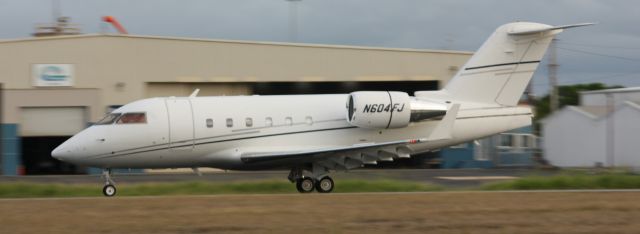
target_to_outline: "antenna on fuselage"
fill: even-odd
[[[195,89],[191,95],[189,97],[191,98],[196,97],[200,90],[201,89]]]

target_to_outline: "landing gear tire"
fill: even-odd
[[[112,172],[110,168],[106,168],[104,169],[103,170],[103,176],[106,181],[105,182],[105,186],[104,186],[102,191],[104,196],[109,197],[111,197],[115,195],[117,191],[115,185],[114,181],[111,178],[111,176]]]
[[[317,180],[315,185],[316,189],[319,193],[331,193],[334,188],[334,182],[330,177],[326,176],[318,180]]]
[[[306,177],[308,178],[301,178],[296,180],[296,186],[297,190],[301,193],[308,193],[313,192],[313,191],[315,187],[315,183],[313,179]]]
[[[104,196],[111,197],[115,195],[117,191],[115,186],[110,184],[103,186],[103,192]]]

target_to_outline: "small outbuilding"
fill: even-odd
[[[553,165],[561,167],[590,167],[594,166],[621,167],[640,167],[640,145],[637,141],[640,137],[640,87],[582,92],[580,98],[581,102],[579,106],[568,106],[554,113],[542,121],[542,129],[544,157]]]

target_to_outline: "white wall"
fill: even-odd
[[[545,158],[553,165],[563,167],[591,167],[598,163],[605,163],[605,126],[603,121],[598,121],[575,110],[574,107],[566,107],[544,120],[543,128],[543,138],[544,142],[543,147]]]
[[[625,103],[612,114],[596,119],[584,114],[572,107],[566,107],[546,119],[543,124],[544,156],[553,165],[561,167],[592,167],[598,162],[605,166],[613,165],[619,167],[640,167],[640,106],[632,103]],[[609,134],[613,135],[613,156],[609,155],[607,138]],[[607,133],[609,124],[613,124],[613,129],[611,133]]]
[[[635,107],[628,105],[624,105],[621,109],[617,110],[613,116],[614,126],[615,126],[614,137],[614,151],[613,158],[615,166],[632,167],[640,167],[640,111]]]

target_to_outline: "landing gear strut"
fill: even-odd
[[[334,187],[334,182],[331,177],[327,176],[328,171],[323,169],[315,168],[311,170],[307,170],[300,168],[293,168],[289,174],[288,178],[291,182],[295,182],[297,190],[301,193],[310,193],[315,190],[320,193],[329,193],[333,191]]]
[[[108,169],[103,169],[103,175],[105,179],[106,180],[105,185],[103,188],[103,195],[109,197],[111,197],[115,195],[117,191],[115,185],[115,184],[111,178],[111,169],[106,168]]]

